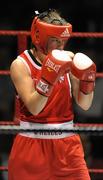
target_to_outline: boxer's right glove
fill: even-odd
[[[84,93],[84,94],[88,94],[92,92],[94,90],[95,84],[96,70],[96,66],[94,62],[86,55],[82,53],[76,53],[74,57],[72,62],[71,69],[72,74],[80,80],[80,85],[79,87],[80,91]]]
[[[69,71],[71,64],[72,60],[68,52],[69,51],[59,50],[53,50],[52,52],[48,54],[44,60],[42,65],[41,76],[38,82],[37,81],[36,89],[39,93],[45,96],[50,96],[50,95],[52,91],[53,87],[59,79],[61,75],[62,76],[68,71]]]

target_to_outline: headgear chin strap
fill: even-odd
[[[53,37],[60,38],[64,40],[68,40],[70,38],[72,31],[72,25],[68,23],[67,25],[60,25],[50,24],[45,22],[41,20],[40,20],[38,16],[36,16],[33,21],[32,23],[31,30],[31,35],[32,43],[38,48],[43,51],[44,54],[46,51],[46,45],[49,37]]]

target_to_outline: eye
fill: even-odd
[[[59,39],[55,38],[54,41],[54,42],[59,43],[63,42]]]
[[[58,42],[58,39],[56,38],[52,38],[52,41]]]
[[[53,41],[60,42],[58,41],[60,40],[56,39]]]

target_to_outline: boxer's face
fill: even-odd
[[[47,53],[51,52],[54,48],[55,49],[63,50],[68,40],[66,40],[59,38],[54,37],[50,37],[48,40],[46,50],[47,48]]]

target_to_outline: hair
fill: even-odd
[[[35,16],[37,16],[40,20],[49,24],[60,25],[67,25],[68,23],[61,15],[59,11],[55,9],[50,9],[46,11],[45,11],[41,13],[40,13],[37,11],[35,11]],[[35,48],[37,50],[36,46],[31,42],[31,48]]]
[[[63,18],[61,17],[60,12],[54,9],[49,9],[48,11],[44,11],[44,12],[39,14],[38,17],[39,19],[50,24],[62,25],[66,25],[67,23],[67,21]]]

